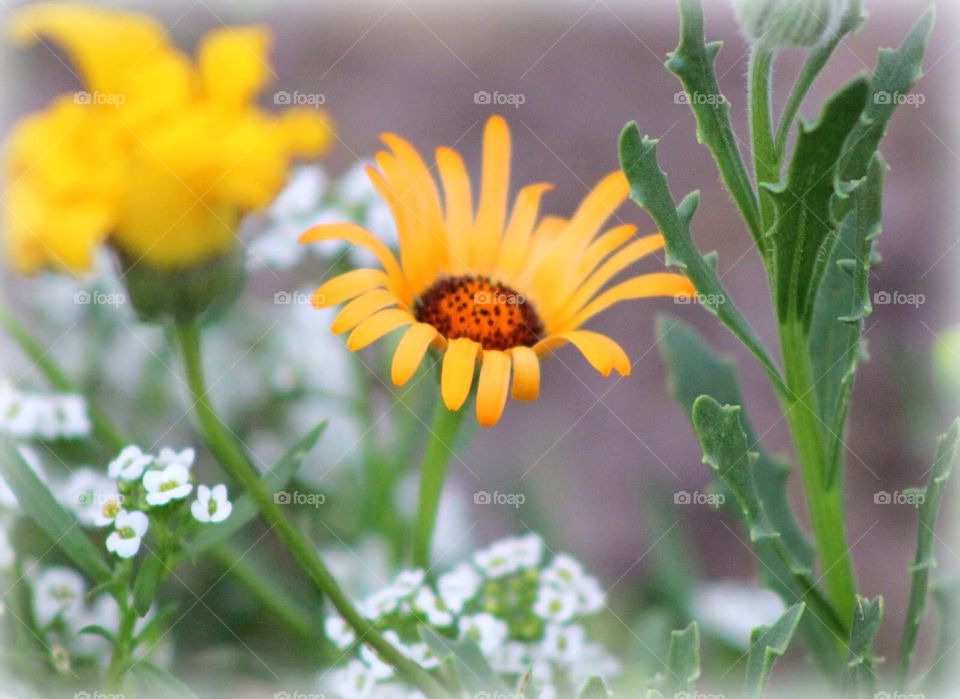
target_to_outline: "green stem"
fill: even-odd
[[[764,236],[773,224],[775,216],[773,201],[769,194],[760,184],[765,183],[775,183],[779,181],[779,161],[774,147],[770,109],[771,105],[770,83],[774,58],[774,52],[762,43],[754,44],[750,57],[749,69],[750,123],[754,171],[758,195],[760,215]],[[765,246],[760,252],[766,257]]]
[[[425,692],[429,697],[443,697],[447,694],[432,676],[406,657],[377,630],[354,606],[323,563],[313,545],[289,519],[260,479],[255,467],[211,406],[207,393],[200,355],[200,329],[196,322],[177,324],[176,337],[181,354],[195,414],[206,442],[226,472],[240,483],[251,494],[262,516],[277,532],[299,564],[319,590],[328,598],[343,618],[356,632],[358,637],[377,651],[385,661],[393,665],[402,676]]]
[[[117,597],[120,604],[120,622],[114,642],[112,656],[105,677],[105,684],[109,691],[118,693],[121,689],[122,681],[134,649],[133,645],[133,633],[138,614],[133,604],[131,604],[129,599],[125,594]],[[126,587],[129,588],[133,568],[132,559],[120,563],[126,570]]]
[[[437,399],[422,462],[419,501],[414,531],[413,548],[413,565],[428,571],[430,565],[431,543],[449,458],[453,453],[453,448],[467,409],[451,411],[444,404],[442,399]]]
[[[788,321],[780,326],[780,334],[788,395],[781,397],[782,406],[791,431],[801,471],[817,551],[828,598],[845,625],[852,619],[856,599],[852,568],[847,550],[844,528],[842,478],[838,477],[829,482],[826,478],[825,453],[814,400],[815,396],[807,348],[807,336],[800,321]]]

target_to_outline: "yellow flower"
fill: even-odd
[[[180,268],[198,263],[232,248],[240,215],[268,203],[283,183],[292,158],[317,155],[327,148],[331,134],[328,118],[316,109],[291,109],[278,116],[259,110],[254,101],[271,72],[267,58],[270,36],[262,27],[228,27],[208,33],[201,41],[195,63],[167,42],[163,26],[147,16],[67,2],[32,5],[19,10],[12,26],[14,36],[24,42],[49,38],[64,49],[83,78],[85,91],[60,97],[46,110],[23,118],[12,130],[7,144],[6,169],[8,188],[4,209],[7,255],[16,269],[27,274],[46,266],[77,272],[90,268],[93,250],[110,239],[133,263],[142,260],[155,268]]]
[[[608,336],[580,328],[589,318],[621,300],[664,295],[691,295],[694,289],[685,276],[663,272],[634,276],[608,287],[618,272],[664,245],[661,234],[634,237],[635,225],[620,224],[603,231],[604,223],[626,199],[629,185],[619,170],[606,176],[593,188],[570,218],[538,217],[540,198],[552,186],[538,182],[519,189],[512,210],[508,210],[510,136],[506,121],[494,115],[485,126],[481,187],[474,213],[469,179],[461,155],[449,148],[437,148],[436,159],[443,198],[425,162],[408,142],[391,133],[381,136],[390,150],[377,153],[377,168],[367,168],[370,179],[391,208],[399,234],[399,259],[372,233],[348,222],[315,226],[300,236],[301,243],[339,238],[372,251],[382,265],[382,269],[357,269],[340,275],[318,286],[313,301],[322,307],[348,301],[332,322],[333,333],[351,331],[346,345],[357,351],[397,328],[406,328],[392,359],[392,382],[401,386],[413,375],[430,345],[443,352],[440,393],[449,410],[458,410],[468,397],[479,362],[476,413],[480,425],[497,423],[509,393],[518,401],[538,398],[540,381],[540,357],[566,342],[575,345],[593,367],[606,376],[614,369],[626,376],[632,367],[624,350]]]

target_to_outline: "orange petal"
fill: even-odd
[[[650,273],[631,278],[614,286],[600,294],[587,304],[563,325],[570,328],[577,328],[593,316],[618,302],[625,300],[657,296],[692,296],[696,293],[693,285],[685,276],[671,273]]]
[[[415,323],[408,328],[398,344],[393,357],[391,368],[391,378],[394,384],[399,386],[405,384],[416,371],[431,343],[437,335],[436,329],[431,325],[424,323]]]
[[[531,347],[519,346],[510,350],[513,366],[513,378],[511,396],[517,400],[534,400],[538,398],[540,386],[540,361],[536,353]]]
[[[498,421],[504,409],[510,384],[510,370],[511,364],[510,357],[505,352],[494,350],[484,350],[482,354],[482,364],[478,384],[476,407],[476,413],[478,421],[481,426],[491,426]]]
[[[330,329],[335,335],[352,329],[374,313],[386,307],[396,305],[397,297],[390,291],[382,289],[373,289],[362,294],[345,305],[338,313],[331,325]]]
[[[347,341],[347,346],[352,352],[363,348],[374,342],[395,329],[415,323],[415,319],[409,312],[399,309],[385,309],[374,314],[359,324],[350,334]]]
[[[448,347],[443,359],[441,378],[441,394],[447,408],[451,410],[458,410],[468,397],[474,376],[477,355],[480,350],[480,345],[469,338],[457,338],[449,341]]]
[[[390,279],[383,270],[369,268],[361,268],[338,275],[318,286],[313,296],[313,305],[320,307],[331,306],[352,298],[372,289],[389,286]]]
[[[473,252],[472,267],[477,274],[489,274],[496,260],[505,223],[509,185],[511,146],[509,129],[504,118],[495,115],[488,119],[484,130],[482,176],[475,228],[473,235]]]
[[[627,376],[631,370],[631,365],[628,357],[620,345],[607,336],[592,331],[580,330],[573,330],[549,336],[535,345],[533,349],[538,353],[548,352],[568,342],[576,346],[588,362],[602,375],[608,376],[614,368],[622,375]]]

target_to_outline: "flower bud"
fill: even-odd
[[[841,22],[851,5],[851,0],[733,0],[734,10],[741,28],[750,41],[773,48],[784,47],[812,47],[834,36]],[[860,0],[853,0],[858,6]]]

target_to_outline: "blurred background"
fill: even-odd
[[[189,53],[202,33],[223,24],[266,23],[274,34],[274,81],[262,97],[269,107],[279,94],[317,96],[336,123],[336,143],[322,165],[333,178],[375,153],[380,131],[397,131],[427,154],[439,143],[458,147],[475,175],[479,165],[482,121],[493,112],[504,114],[513,129],[513,182],[554,181],[544,210],[567,216],[592,184],[617,165],[616,137],[627,120],[661,141],[659,155],[675,198],[697,188],[703,196],[693,229],[701,249],[719,251],[719,270],[733,297],[772,348],[777,341],[762,269],[706,149],[696,142],[694,119],[662,62],[678,38],[675,6],[667,0],[449,3],[424,1],[278,3],[178,1],[108,3],[147,11],[163,20],[176,44]],[[670,397],[654,331],[657,314],[672,314],[696,326],[715,347],[735,358],[755,430],[769,450],[790,459],[788,433],[766,379],[737,343],[700,307],[659,300],[617,306],[591,323],[616,338],[636,361],[631,377],[604,379],[569,349],[545,363],[541,401],[510,404],[496,428],[474,430],[454,462],[437,549],[452,560],[497,537],[538,530],[551,549],[570,551],[601,579],[612,600],[608,636],[631,643],[644,612],[659,609],[669,616],[703,581],[756,580],[756,563],[734,518],[703,505],[674,503],[676,492],[707,492],[710,478],[688,421]],[[890,656],[902,624],[915,531],[913,506],[875,503],[875,494],[919,486],[932,458],[935,437],[946,428],[960,394],[960,326],[956,284],[960,247],[954,213],[960,145],[954,110],[960,57],[957,3],[942,2],[917,92],[923,99],[897,110],[881,148],[888,164],[880,265],[870,281],[873,293],[914,295],[917,304],[876,304],[865,326],[872,359],[860,367],[846,440],[847,526],[861,594],[884,594],[888,606],[877,652]],[[328,261],[317,255],[295,266],[260,266],[254,270],[242,305],[210,335],[222,376],[213,389],[262,461],[269,463],[293,435],[330,414],[332,424],[302,474],[323,491],[335,480],[350,483],[370,442],[385,446],[428,419],[432,376],[422,382],[427,391],[400,394],[384,382],[384,350],[354,366],[325,330],[329,318],[300,304],[277,304],[275,294],[310,288],[327,273]],[[140,327],[128,307],[77,307],[70,279],[16,279],[3,270],[2,293],[73,377],[84,379],[110,415],[144,443],[186,444],[198,441],[177,407],[181,387],[170,378],[161,329]],[[811,118],[822,99],[856,72],[873,68],[877,47],[896,45],[928,0],[867,1],[871,17],[859,35],[844,40],[801,111]],[[22,50],[5,41],[0,49],[5,70],[0,130],[78,84],[61,53],[40,44]],[[706,0],[707,39],[724,39],[716,70],[738,135],[747,136],[745,81],[747,50],[727,2]],[[261,653],[291,652],[257,621],[257,608],[227,581],[209,603],[216,610],[230,606],[237,633]],[[207,661],[235,641],[200,611],[177,637]],[[331,507],[314,533],[323,547],[357,546],[349,498]],[[14,347],[0,338],[0,377],[25,387],[43,385]],[[367,434],[337,395],[360,381],[377,428]],[[950,505],[946,506],[938,557],[942,576],[960,567]],[[803,55],[787,51],[776,66],[776,108],[781,107]],[[524,494],[520,507],[475,503],[476,493]],[[414,507],[416,486],[401,473],[396,484],[396,507]],[[618,216],[652,231],[645,214],[629,203]],[[220,573],[199,567],[183,574],[198,586]],[[266,224],[254,215],[245,228],[252,241]],[[803,521],[799,481],[791,477],[791,491]],[[285,400],[282,430],[268,417]],[[268,376],[245,367],[258,357]],[[408,469],[416,472],[416,436]]]

